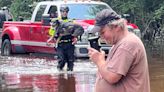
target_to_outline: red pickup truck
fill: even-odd
[[[4,23],[2,32],[1,37],[1,55],[10,55],[14,53],[28,53],[35,52],[50,53],[54,53],[54,49],[53,46],[47,46],[46,43],[47,39],[49,38],[48,31],[50,27],[49,25],[45,25],[43,22],[44,20],[42,15],[46,15],[51,13],[52,12],[57,12],[59,18],[61,16],[60,11],[60,6],[64,4],[66,4],[70,9],[68,17],[84,27],[85,31],[81,38],[76,45],[75,51],[75,55],[78,57],[87,57],[87,47],[89,46],[87,38],[87,31],[89,31],[88,28],[89,26],[93,26],[96,13],[102,10],[103,9],[110,8],[106,3],[98,1],[80,1],[74,0],[76,1],[47,1],[39,2],[35,8],[32,15],[31,20],[27,21],[22,21],[24,22],[19,21],[7,22]]]
[[[75,46],[75,56],[78,57],[88,57],[87,51],[88,45],[89,47],[87,36],[88,38],[88,32],[92,29],[90,29],[94,24],[96,13],[102,10],[107,8],[111,8],[110,6],[103,2],[97,1],[80,1],[74,0],[76,1],[47,1],[39,2],[35,8],[32,15],[31,19],[32,20],[20,22],[22,21],[4,22],[2,33],[0,37],[1,39],[1,55],[10,55],[14,53],[27,53],[36,52],[49,53],[53,53],[55,52],[53,46],[47,46],[46,43],[47,39],[49,38],[48,31],[50,27],[51,26],[44,23],[46,21],[42,15],[50,15],[51,12],[56,12],[58,17],[60,17],[61,16],[60,11],[60,6],[64,4],[65,5],[66,4],[70,9],[68,16],[69,18],[74,20],[78,24],[82,25],[85,30],[84,34],[82,35],[81,40],[79,40]],[[99,45],[101,45],[101,49],[107,51],[107,53],[110,48],[111,47],[103,43]]]

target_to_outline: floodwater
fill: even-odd
[[[75,63],[74,71],[72,72],[68,72],[66,71],[66,67],[64,68],[65,70],[61,72],[56,69],[57,64],[57,60],[54,60],[52,56],[49,57],[40,55],[35,55],[29,54],[31,55],[15,55],[11,57],[8,57],[0,56],[0,92],[94,92],[94,85],[96,77],[96,73],[97,69],[95,65],[91,63],[88,59],[78,59]],[[164,92],[164,62],[163,60],[158,58],[159,57],[149,57],[153,55],[152,54],[150,55],[148,54],[150,78],[151,90],[151,92]]]
[[[96,66],[88,61],[88,59],[78,59],[75,63],[74,71],[72,72],[68,72],[66,71],[66,67],[64,67],[64,71],[58,71],[56,68],[57,64],[57,60],[55,60],[52,58],[41,57],[29,55],[14,55],[16,56],[8,57],[0,56],[0,92],[93,92],[96,75]]]
[[[156,59],[151,59],[151,61],[149,61],[149,70],[150,78],[151,92],[164,92],[164,61],[162,60],[157,59],[155,58]]]

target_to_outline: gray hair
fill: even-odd
[[[122,18],[118,20],[116,20],[107,24],[109,27],[114,28],[112,27],[117,26],[121,27],[122,30],[124,30],[128,27],[126,27],[126,21],[127,23],[126,19]]]

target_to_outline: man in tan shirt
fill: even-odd
[[[96,22],[94,28],[91,30],[94,32],[99,32],[101,38],[103,39],[109,44],[113,45],[113,46],[108,55],[107,59],[105,59],[105,53],[104,51],[100,51],[100,52],[93,48],[88,48],[89,51],[88,54],[92,62],[94,62],[97,66],[98,70],[95,88],[95,92],[150,92],[149,74],[148,67],[146,51],[142,42],[136,35],[128,31],[126,23],[126,20],[120,17],[116,12],[111,9],[104,9],[96,15]]]

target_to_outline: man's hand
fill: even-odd
[[[53,44],[50,43],[53,38],[53,36],[52,36],[47,40],[46,44],[47,46],[51,46]]]
[[[51,44],[49,38],[46,43],[47,46],[50,46]]]
[[[78,40],[77,36],[76,38],[75,36],[72,40],[72,44],[76,44]]]
[[[96,64],[97,66],[100,65],[105,62],[105,52],[101,50],[100,52],[97,50],[93,48],[88,48],[88,53],[90,60]]]

